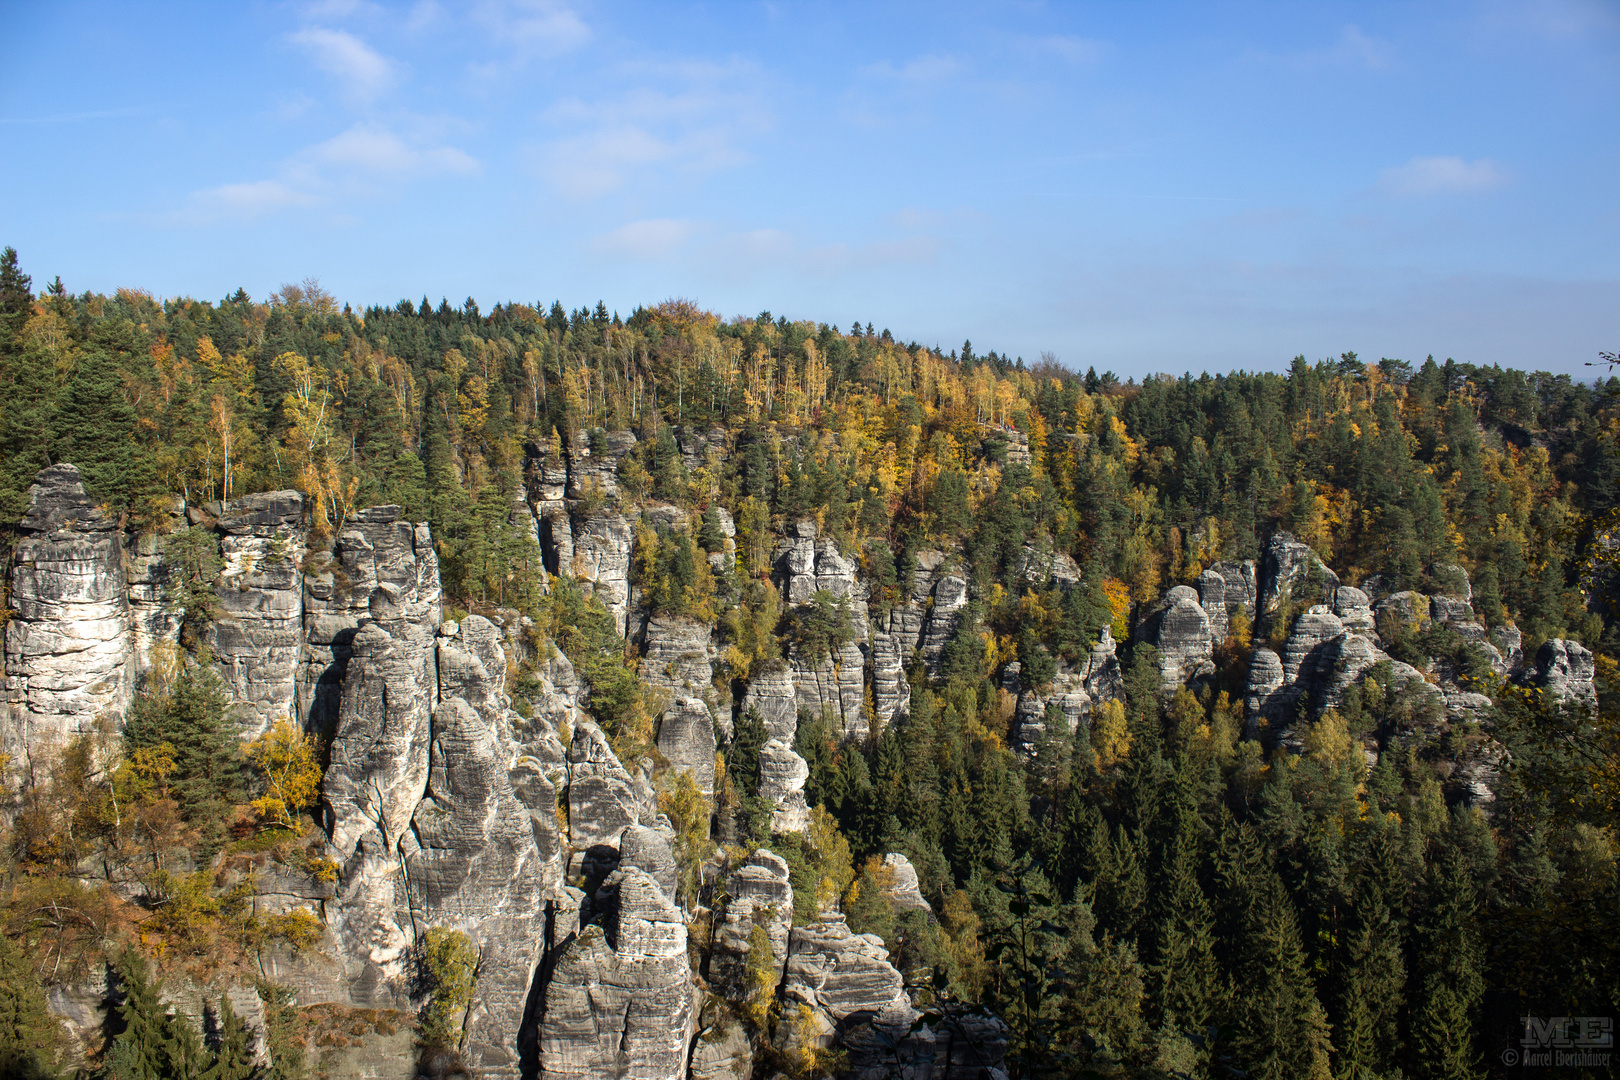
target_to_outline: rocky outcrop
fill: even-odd
[[[629,584],[630,563],[634,531],[629,519],[617,513],[602,511],[590,514],[574,522],[572,537],[573,556],[568,571],[573,578],[589,585],[589,591],[607,607],[620,634],[626,634],[630,595]]]
[[[793,894],[787,861],[767,849],[759,849],[726,879],[726,892],[729,898],[715,931],[715,949],[710,968],[711,980],[723,995],[738,1001],[751,992],[745,976],[751,950],[750,939],[756,926],[763,928],[771,950],[770,968],[779,972],[786,957],[793,914]]]
[[[662,831],[658,828],[644,825],[634,825],[626,828],[619,841],[619,868],[634,867],[644,872],[655,882],[666,897],[672,901],[678,899],[679,869],[673,854],[667,827]]]
[[[1246,684],[1246,713],[1248,718],[1247,733],[1250,738],[1256,737],[1261,727],[1278,717],[1281,693],[1285,682],[1283,664],[1277,653],[1267,647],[1257,647],[1252,651]]]
[[[833,653],[815,662],[796,656],[790,661],[798,708],[807,710],[814,716],[831,715],[839,722],[845,739],[864,739],[870,729],[865,713],[865,658],[859,645],[850,641]]]
[[[925,663],[931,674],[937,671],[945,647],[954,636],[961,617],[961,613],[968,603],[968,587],[965,579],[953,574],[941,577],[933,589],[933,604],[924,627],[919,645]]]
[[[884,855],[883,868],[885,873],[884,892],[895,912],[916,911],[931,912],[931,908],[921,894],[917,872],[906,856],[900,853],[891,852]]]
[[[1595,665],[1593,654],[1580,643],[1565,639],[1548,639],[1538,650],[1535,660],[1534,683],[1557,702],[1574,704],[1595,711],[1598,702],[1594,683]]]
[[[686,928],[680,912],[648,874],[632,866],[613,871],[593,899],[593,908],[603,913],[562,948],[544,993],[544,1012],[539,1031],[540,1074],[549,1077],[617,1077],[626,1080],[681,1080],[685,1075],[693,1019],[691,978],[686,955]]]
[[[655,615],[649,619],[643,631],[643,656],[640,669],[643,679],[650,685],[663,688],[672,694],[712,697],[710,657],[710,631],[708,625],[688,617]]]
[[[899,635],[880,632],[873,632],[870,648],[874,710],[874,724],[881,730],[896,719],[909,713],[911,688],[905,673],[905,665],[910,656],[903,651]]]
[[[802,790],[809,777],[809,765],[785,742],[773,738],[766,742],[759,752],[759,774],[758,797],[774,805],[771,829],[773,833],[806,832],[809,821],[809,810]]]
[[[320,552],[307,559],[303,580],[306,638],[297,690],[299,706],[308,727],[325,735],[336,722],[344,678],[360,624],[370,622],[385,626],[391,633],[429,652],[440,617],[441,592],[437,560],[427,524],[402,520],[399,506],[380,506],[358,512],[341,530],[330,553]]]
[[[830,1045],[836,1034],[857,1024],[882,1019],[906,1029],[915,1014],[905,993],[902,975],[888,962],[888,952],[878,936],[852,934],[841,915],[823,913],[821,922],[792,929],[781,993],[790,1015],[800,1006],[805,1023],[779,1025],[780,1038],[785,1042],[803,1038],[822,1046]]]
[[[297,678],[305,649],[303,583],[299,567],[305,555],[302,530],[303,498],[296,490],[249,495],[230,505],[218,523],[224,567],[218,592],[218,617],[208,630],[209,647],[246,738],[257,735],[279,720],[302,721],[296,701]]]
[[[25,761],[32,748],[91,731],[98,715],[121,715],[133,692],[129,611],[119,525],[85,494],[77,467],[64,464],[42,470],[29,492],[29,508],[21,523],[12,561],[9,618],[4,627],[6,698],[11,717],[4,733],[4,751],[15,761]]]
[[[782,661],[769,661],[751,677],[743,702],[743,711],[756,710],[769,736],[791,744],[797,732],[798,704],[797,689],[792,671]]]
[[[1317,605],[1298,617],[1281,654],[1281,662],[1285,683],[1296,683],[1303,672],[1308,677],[1314,673],[1317,659],[1316,652],[1320,646],[1344,633],[1343,623],[1323,606]]]
[[[1277,614],[1285,596],[1295,611],[1321,604],[1331,604],[1340,582],[1336,574],[1324,564],[1311,548],[1284,531],[1273,535],[1267,546],[1261,569],[1262,592],[1259,598],[1259,613],[1266,621]]]
[[[169,569],[164,554],[165,540],[168,535],[187,526],[184,499],[174,497],[167,500],[166,517],[156,529],[143,531],[132,537],[126,548],[125,564],[130,624],[133,636],[131,647],[137,680],[153,667],[158,649],[177,645],[183,614],[172,602],[170,594]]]
[[[568,751],[569,773],[569,842],[576,850],[615,843],[627,826],[651,821],[652,808],[646,805],[642,790],[613,753],[603,732],[593,723],[584,720],[575,728],[573,741]]]
[[[705,796],[714,793],[716,744],[713,718],[703,700],[683,694],[675,699],[660,718],[657,736],[659,750],[677,772],[689,773]]]
[[[1210,621],[1197,592],[1187,586],[1177,586],[1169,590],[1162,603],[1167,606],[1151,620],[1148,632],[1158,651],[1162,682],[1167,691],[1176,689],[1188,681],[1213,673],[1213,647]]]
[[[1348,586],[1342,586],[1336,591],[1333,603],[1333,611],[1345,630],[1363,634],[1376,639],[1376,622],[1368,595],[1360,589]]]

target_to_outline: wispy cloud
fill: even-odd
[[[1393,43],[1369,34],[1353,23],[1341,27],[1335,42],[1327,47],[1291,52],[1280,56],[1261,54],[1260,59],[1302,71],[1317,71],[1322,69],[1345,68],[1382,69],[1393,63],[1399,53]]]
[[[490,0],[474,8],[474,15],[498,44],[513,51],[520,62],[533,57],[553,57],[575,50],[590,41],[593,35],[589,26],[571,7],[555,0]]]
[[[745,142],[771,129],[772,116],[760,97],[760,73],[750,64],[687,63],[647,66],[626,72],[644,81],[616,97],[592,102],[573,97],[557,103],[543,116],[560,134],[539,150],[539,171],[561,194],[574,199],[590,199],[623,187],[638,170],[658,169],[705,173],[741,164],[749,159]]]
[[[872,78],[895,80],[910,84],[925,84],[942,82],[959,73],[963,66],[960,60],[950,55],[929,54],[917,57],[898,65],[886,60],[862,68],[860,74]]]
[[[306,51],[316,66],[338,80],[352,97],[362,102],[370,102],[394,86],[398,80],[397,65],[348,32],[312,26],[288,36],[289,40]]]
[[[184,209],[167,216],[171,224],[203,225],[226,221],[252,220],[281,210],[313,206],[318,200],[313,196],[278,180],[260,180],[221,185],[192,192]]]
[[[1377,187],[1384,194],[1399,197],[1417,197],[1433,195],[1471,193],[1494,189],[1506,183],[1509,177],[1505,170],[1487,158],[1469,162],[1457,156],[1418,156],[1399,166],[1381,171]]]
[[[1067,63],[1074,65],[1091,64],[1101,59],[1107,47],[1106,42],[1072,35],[1052,35],[1026,39],[1021,43],[1023,51],[1041,55],[1054,56]]]
[[[436,174],[470,175],[480,171],[480,162],[463,151],[449,146],[412,146],[386,129],[358,125],[345,132],[308,149],[304,156],[317,163],[397,176]]]
[[[589,246],[598,253],[635,260],[653,260],[666,258],[676,253],[694,233],[693,222],[674,219],[650,219],[628,223],[591,241]]]

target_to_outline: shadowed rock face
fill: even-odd
[[[889,963],[887,951],[877,936],[852,934],[840,915],[824,915],[821,922],[792,929],[781,994],[790,1007],[801,1004],[809,1011],[810,1029],[795,1031],[787,1024],[778,1026],[784,1042],[800,1036],[828,1046],[840,1028],[882,1016],[892,1011],[906,1014],[905,1025],[913,1015],[900,973]]]
[[[791,744],[796,736],[798,701],[793,672],[784,664],[773,660],[769,666],[753,675],[743,702],[744,713],[749,709],[757,710],[769,736]]]
[[[864,710],[865,658],[859,645],[850,641],[837,651],[815,663],[795,656],[791,662],[792,677],[795,685],[797,708],[809,710],[814,717],[830,713],[841,725],[844,739],[863,739],[869,732]]]
[[[122,714],[133,690],[130,677],[132,641],[119,525],[86,496],[77,467],[57,464],[40,472],[33,487],[11,566],[10,620],[5,627],[6,696],[12,719],[5,729],[4,751],[23,761],[35,740],[57,742],[91,730],[99,713]]]
[[[544,1076],[675,1080],[684,1077],[692,1022],[691,979],[686,957],[686,929],[680,913],[646,873],[632,866],[613,872],[596,895],[596,906],[604,912],[600,925],[588,925],[561,951],[545,994],[545,1011],[540,1032],[540,1066]]]

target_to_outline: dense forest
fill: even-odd
[[[35,288],[9,248],[0,269],[0,538],[8,562],[37,472],[75,463],[89,495],[133,534],[155,536],[171,565],[169,601],[183,614],[172,667],[140,688],[120,729],[7,773],[0,900],[0,1073],[41,1076],[75,1055],[109,1076],[251,1075],[238,1020],[224,1000],[208,1052],[142,999],[163,973],[249,970],[257,950],[313,940],[299,916],[257,917],[228,865],[278,843],[321,874],[320,737],[283,731],[237,746],[222,689],[201,661],[220,568],[172,512],[290,488],[302,493],[309,549],[331,542],[359,509],[389,503],[430,526],[449,617],[516,611],[570,659],[590,688],[589,709],[625,762],[652,752],[659,709],[634,634],[549,559],[530,507],[549,467],[634,434],[607,488],[584,486],[569,510],[676,508],[636,522],[632,607],[714,627],[713,687],[729,705],[712,799],[660,771],[690,913],[713,906],[705,884],[763,844],[794,866],[797,922],[838,905],[854,931],[880,935],[921,1007],[984,1006],[1006,1022],[1012,1076],[1447,1078],[1504,1075],[1526,1017],[1613,1017],[1620,1004],[1620,636],[1614,579],[1620,510],[1620,382],[1446,362],[1296,357],[1286,371],[1130,378],[900,340],[873,325],[718,316],[682,299],[635,310],[420,300],[354,310],[310,280],[257,301],[240,290],[218,302]],[[1260,559],[1279,533],[1293,535],[1346,585],[1438,595],[1465,573],[1472,615],[1484,629],[1517,628],[1525,658],[1552,639],[1580,643],[1595,657],[1596,708],[1561,700],[1493,667],[1441,623],[1378,624],[1388,656],[1491,698],[1490,710],[1466,724],[1425,720],[1402,687],[1369,676],[1337,707],[1300,716],[1286,745],[1244,713],[1252,652],[1282,646],[1307,603],[1232,619],[1203,678],[1168,688],[1145,628],[1166,592],[1218,563]],[[764,728],[740,703],[752,675],[791,658],[833,655],[854,636],[848,602],[823,592],[795,604],[772,576],[781,538],[806,519],[856,565],[873,615],[906,603],[921,557],[942,551],[969,583],[958,626],[935,663],[905,657],[910,705],[857,739],[831,717],[801,716],[794,748],[808,765],[809,831],[775,838],[757,783]],[[1124,692],[1070,732],[1052,705],[1039,746],[1018,744],[1013,703],[1083,660],[1107,636],[1117,645]],[[130,986],[122,1034],[72,1054],[46,1010],[49,986],[110,962]],[[908,857],[932,912],[895,912],[881,888],[886,852]],[[1461,755],[1484,739],[1500,750],[1487,799],[1450,781]],[[758,1074],[820,1075],[838,1062],[761,1054]],[[271,989],[266,1034],[289,1046],[292,1010]],[[1029,574],[1031,554],[1072,559],[1072,581]],[[191,1073],[140,1058],[160,1044]],[[767,1003],[742,1020],[762,1030],[777,1022]],[[430,1006],[414,1024],[451,1024]],[[274,1075],[306,1068],[289,1052]]]

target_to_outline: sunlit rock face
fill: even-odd
[[[15,761],[25,761],[32,747],[92,731],[98,715],[118,719],[133,693],[132,634],[122,553],[123,538],[117,522],[86,496],[77,467],[65,464],[43,469],[29,492],[29,509],[22,520],[10,570],[9,618],[4,627],[6,698],[11,718],[4,731],[4,750]]]
[[[300,721],[296,700],[296,683],[305,647],[302,565],[305,553],[302,525],[303,498],[296,490],[253,494],[231,503],[218,523],[224,568],[218,591],[218,616],[208,631],[208,644],[246,738],[255,736],[279,720]]]

